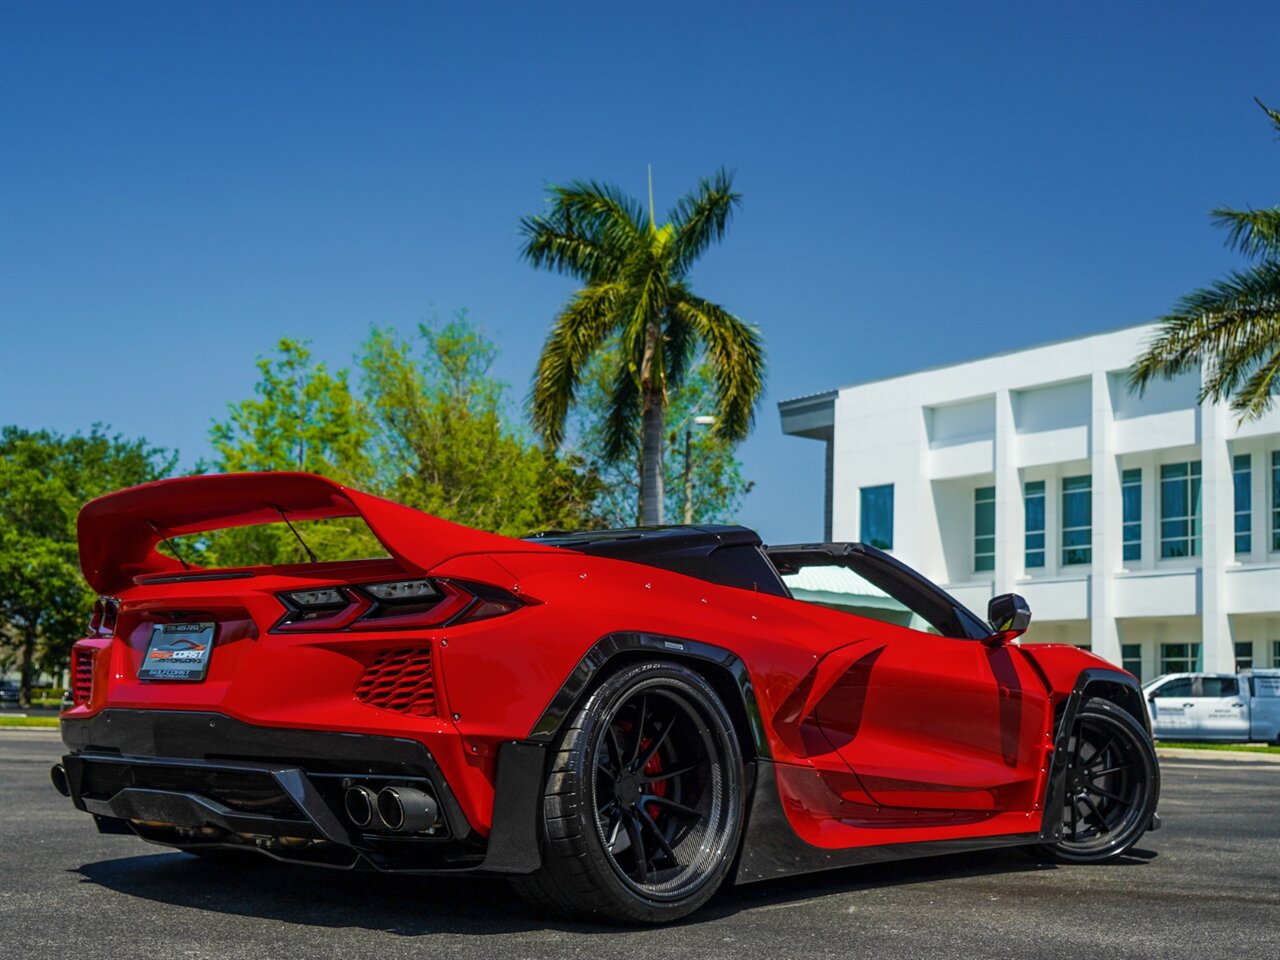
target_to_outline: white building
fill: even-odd
[[[779,403],[784,433],[826,442],[826,540],[860,540],[881,546],[935,580],[980,614],[993,594],[1015,592],[1027,597],[1034,615],[1027,642],[1065,642],[1087,647],[1144,678],[1187,668],[1229,672],[1239,666],[1280,666],[1280,409],[1242,426],[1226,406],[1197,406],[1199,375],[1154,384],[1141,399],[1125,389],[1125,372],[1156,328],[1148,324],[856,385]]]

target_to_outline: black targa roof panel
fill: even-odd
[[[528,541],[664,569],[717,584],[783,596],[790,596],[773,566],[762,552],[760,536],[748,528],[734,525],[707,525],[703,526],[672,526],[577,532],[549,532],[527,537]]]

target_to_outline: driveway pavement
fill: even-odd
[[[12,956],[98,958],[428,958],[623,957],[649,960],[729,957],[1022,958],[1261,958],[1280,956],[1280,766],[1205,759],[1164,759],[1163,830],[1146,836],[1129,857],[1102,867],[1050,866],[1013,849],[858,868],[728,890],[686,923],[667,929],[610,929],[547,919],[531,911],[499,881],[394,878],[295,868],[267,863],[247,869],[213,865],[127,837],[102,836],[49,786],[47,771],[62,746],[50,732],[0,730],[0,942]]]

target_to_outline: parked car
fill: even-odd
[[[10,680],[0,680],[0,704],[17,704],[20,698],[20,685],[18,681]]]
[[[72,651],[73,706],[61,715],[67,754],[51,771],[54,785],[105,832],[122,832],[204,856],[251,850],[290,862],[391,872],[504,876],[541,908],[628,922],[666,922],[693,912],[721,886],[888,859],[1021,845],[1074,864],[1112,860],[1156,825],[1159,773],[1139,685],[1131,675],[1072,645],[1018,645],[1031,611],[1015,594],[992,599],[985,622],[920,574],[872,547],[841,542],[768,547],[744,527],[668,527],[511,539],[459,526],[315,475],[257,474],[166,479],[88,503],[78,521],[81,569],[101,596],[89,636]],[[311,562],[233,569],[201,569],[172,541],[218,529],[286,521]],[[305,545],[303,520],[361,518],[386,551],[380,559],[320,562]],[[848,611],[796,599],[786,582],[817,567],[866,585]]]
[[[1186,673],[1163,675],[1147,684],[1144,690],[1149,706],[1155,736],[1160,739],[1280,743],[1280,669],[1246,671],[1238,674]]]

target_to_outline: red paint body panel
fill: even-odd
[[[695,640],[731,651],[745,664],[757,699],[788,822],[804,841],[829,848],[1027,833],[1039,827],[1055,705],[1067,695],[1082,669],[1102,662],[1074,648],[989,647],[979,642],[938,637],[786,598],[717,585],[663,570],[474,531],[307,474],[265,474],[163,481],[95,500],[80,517],[81,558],[89,583],[121,600],[114,638],[81,641],[98,649],[91,702],[64,712],[65,719],[89,718],[106,707],[214,711],[251,724],[404,737],[426,744],[474,830],[485,835],[492,821],[497,747],[503,741],[525,739],[583,657],[606,634],[638,632]],[[251,569],[249,577],[166,583],[134,582],[140,576],[181,572],[176,562],[156,552],[157,526],[174,534],[278,520],[277,504],[293,518],[361,515],[388,550],[392,559]],[[449,581],[488,585],[517,595],[527,605],[504,616],[442,628],[274,631],[287,609],[276,594],[305,587],[359,584],[426,574]],[[218,623],[207,679],[200,683],[139,681],[136,676],[153,625],[170,618]],[[354,694],[366,669],[381,654],[407,647],[430,651],[435,715],[415,715],[362,703]]]

